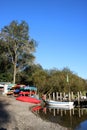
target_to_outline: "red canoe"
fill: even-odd
[[[37,104],[41,103],[41,100],[36,99],[36,98],[24,96],[20,96],[15,99],[23,102],[27,102]]]
[[[33,112],[39,110],[43,108],[40,106],[36,106],[32,108],[32,110]]]

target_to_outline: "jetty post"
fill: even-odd
[[[60,101],[62,101],[62,93],[60,91]]]
[[[53,91],[53,100],[55,100],[55,93]]]
[[[59,98],[58,93],[57,91],[56,93],[56,100],[58,101]]]
[[[75,99],[74,98],[73,92],[71,92],[71,100]]]
[[[77,92],[78,98],[78,107],[80,104],[80,97],[79,92]]]
[[[49,95],[49,100],[51,100],[51,96],[49,92],[48,97]]]
[[[70,89],[69,81],[69,77],[67,73],[67,79],[66,77],[67,84],[69,91],[69,101],[71,101]]]

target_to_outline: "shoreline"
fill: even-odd
[[[46,121],[42,119],[38,116],[37,116],[33,113],[31,112],[30,108],[36,105],[37,104],[28,103],[19,101],[15,99],[15,97],[4,96],[0,96],[0,130],[42,130],[40,129],[45,130],[68,130],[68,128],[65,128],[61,126],[58,124],[53,123],[48,121]]]

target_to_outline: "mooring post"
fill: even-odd
[[[80,93],[80,100],[82,96],[81,90]]]
[[[49,95],[49,100],[51,100],[51,96],[49,92],[48,97]]]
[[[53,91],[53,100],[55,100],[55,93]]]
[[[64,100],[65,98],[65,91],[64,93]]]
[[[58,92],[56,92],[56,100],[58,100]]]
[[[80,105],[80,101],[79,98],[80,100],[79,91],[77,95],[78,95],[78,105]]]
[[[62,101],[62,93],[60,91],[60,101]]]
[[[71,101],[71,96],[69,91],[69,101]]]
[[[71,100],[75,99],[73,97],[73,92],[71,92]]]

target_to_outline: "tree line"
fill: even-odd
[[[49,70],[43,69],[41,65],[39,64],[34,64],[35,57],[34,54],[35,50],[36,52],[37,43],[34,39],[30,37],[29,32],[29,28],[28,24],[24,21],[23,21],[20,23],[17,22],[19,21],[13,21],[8,25],[3,27],[0,32],[0,81],[10,82],[23,84],[36,86],[37,87],[39,92],[42,93],[62,92],[74,91],[72,92],[76,93],[78,91],[86,91],[87,84],[87,80],[83,79],[74,73],[68,68],[67,67],[62,69],[63,70],[57,70],[59,69],[55,68]],[[67,80],[68,77],[68,82]]]

